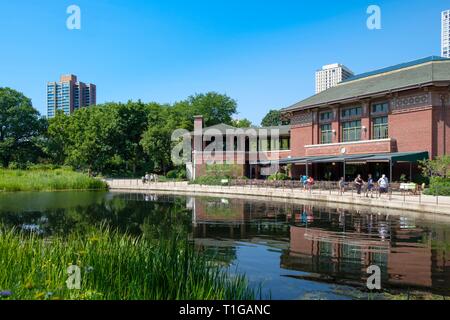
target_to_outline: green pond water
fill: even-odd
[[[365,208],[351,210],[311,203],[297,204],[241,198],[223,198],[162,194],[94,192],[50,192],[46,193],[0,193],[0,224],[7,228],[15,228],[38,234],[43,237],[63,236],[75,231],[82,232],[96,225],[105,224],[131,234],[158,237],[165,237],[177,233],[190,239],[207,256],[233,273],[245,274],[254,288],[261,288],[263,298],[282,299],[381,299],[387,296],[379,292],[371,292],[367,289],[368,267],[375,265],[381,269],[381,284],[383,291],[396,294],[425,293],[437,295],[450,295],[450,218],[439,216]]]

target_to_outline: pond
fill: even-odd
[[[381,209],[363,209],[338,207],[317,203],[278,201],[242,197],[226,198],[162,194],[95,192],[51,192],[47,193],[0,193],[0,225],[7,228],[15,228],[47,237],[67,235],[74,231],[85,232],[96,225],[107,225],[132,234],[164,238],[174,234],[189,238],[201,252],[233,273],[245,274],[253,288],[260,288],[262,298],[281,299],[379,299],[386,298],[385,294],[369,293],[367,289],[368,267],[374,265],[381,269],[381,285],[385,291],[397,294],[417,292],[439,295],[450,295],[450,218],[441,216],[388,211]]]

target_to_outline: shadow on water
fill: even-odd
[[[56,192],[52,193],[0,193],[0,224],[7,228],[16,228],[48,237],[55,235],[65,236],[73,232],[85,232],[96,225],[105,224],[131,234],[162,238],[175,234],[190,238],[200,250],[231,271],[236,270],[247,275],[252,285],[262,284],[265,291],[271,293],[271,297],[277,299],[330,299],[367,298],[366,282],[368,266],[375,265],[381,267],[382,289],[400,292],[416,290],[445,295],[450,295],[450,220],[436,221],[435,217],[419,216],[377,209],[361,211],[320,205],[256,200],[252,199],[179,196],[174,195],[95,192]]]

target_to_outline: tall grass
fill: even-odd
[[[107,187],[103,181],[86,176],[88,175],[61,168],[50,170],[43,169],[35,170],[16,170],[0,169],[0,191],[41,191],[64,190],[83,190],[106,189]]]
[[[128,300],[221,299],[251,299],[255,297],[254,292],[248,288],[246,280],[238,276],[232,277],[224,271],[213,265],[190,244],[185,239],[159,240],[151,240],[124,235],[104,228],[84,235],[72,234],[66,239],[56,238],[46,240],[36,236],[12,231],[3,231],[0,235],[0,290],[7,299],[79,299],[112,300],[123,299]],[[68,265],[76,265],[81,268],[81,290],[69,290],[66,285]]]

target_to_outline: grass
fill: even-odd
[[[0,231],[0,298],[18,300],[29,299],[126,300],[166,300],[255,299],[254,292],[248,288],[245,278],[238,276],[232,277],[222,269],[212,264],[186,240],[175,239],[169,240],[154,240],[122,234],[103,227],[84,235],[72,234],[66,239],[59,237],[46,240],[37,236],[13,231]],[[67,269],[71,265],[77,265],[81,271],[81,290],[68,290],[66,283],[68,278]]]
[[[60,168],[58,169],[19,170],[0,169],[0,191],[7,191],[11,192],[16,191],[44,191],[67,190],[87,190],[106,189],[107,187],[106,183],[98,179],[92,178],[84,174],[72,171],[72,170],[64,168]]]

